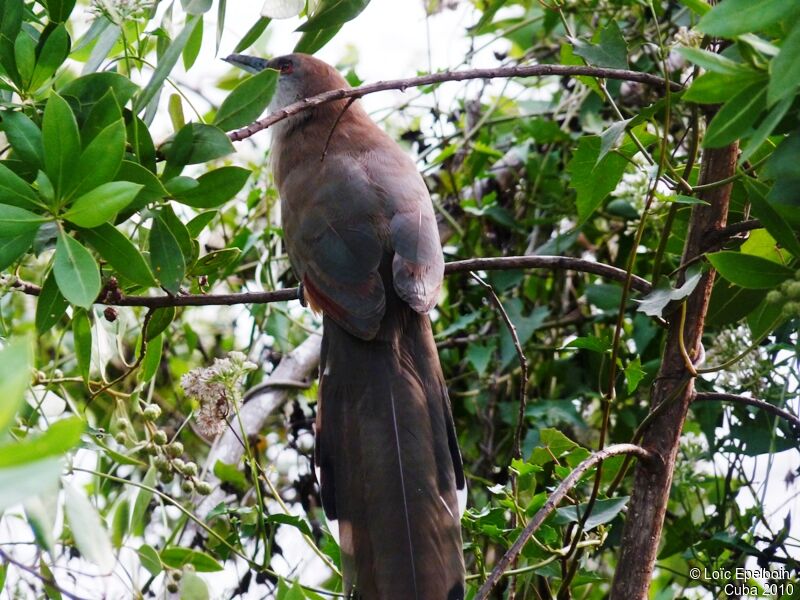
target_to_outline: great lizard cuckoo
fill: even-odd
[[[460,522],[465,496],[465,480],[446,388],[428,316],[439,295],[444,269],[443,255],[431,200],[423,179],[406,153],[372,121],[358,101],[339,100],[307,109],[274,125],[271,154],[273,175],[280,195],[284,241],[293,270],[303,286],[306,302],[323,316],[320,392],[317,410],[315,459],[324,513],[341,546],[345,591],[365,600],[455,600],[464,598],[464,567]],[[235,54],[225,60],[253,72],[269,67],[279,72],[278,84],[270,106],[273,111],[322,92],[349,87],[344,78],[329,65],[309,55],[293,54],[269,60]]]

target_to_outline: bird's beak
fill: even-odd
[[[262,58],[239,54],[232,54],[223,59],[223,60],[250,73],[257,73],[269,67],[269,60]]]

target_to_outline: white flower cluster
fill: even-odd
[[[239,383],[246,373],[256,369],[257,365],[252,362],[241,352],[233,351],[226,358],[218,359],[209,367],[199,367],[188,372],[181,379],[181,385],[187,396],[195,398],[200,402],[200,408],[195,416],[199,429],[208,436],[215,437],[224,431],[232,405],[239,397]]]
[[[154,4],[154,0],[92,0],[92,10],[96,13],[104,15],[115,24],[120,25],[129,20],[146,19]]]

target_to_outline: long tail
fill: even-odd
[[[326,317],[324,327],[321,386],[317,420],[316,462],[319,472],[323,508],[333,529],[338,529],[346,590],[365,600],[461,600],[464,596],[464,567],[461,536],[459,491],[465,493],[465,482],[449,402],[428,317],[414,312],[405,305],[395,306],[375,340],[366,341],[355,338]]]

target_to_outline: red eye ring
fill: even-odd
[[[282,63],[281,63],[279,67],[281,75],[282,74],[291,74],[293,71],[293,65],[291,61],[286,61]]]

